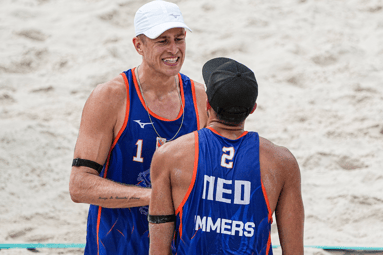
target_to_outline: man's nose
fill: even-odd
[[[172,41],[169,46],[168,50],[171,54],[176,55],[178,52],[178,48],[177,44],[173,41]]]

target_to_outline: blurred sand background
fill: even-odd
[[[383,247],[383,1],[379,0],[210,0],[171,0],[179,5],[187,23],[194,31],[187,34],[187,56],[181,72],[202,83],[201,67],[208,59],[220,56],[231,57],[247,65],[255,71],[259,85],[258,110],[247,120],[246,129],[256,131],[276,144],[289,148],[296,157],[301,168],[303,198],[305,206],[305,245],[362,246]],[[68,190],[69,174],[83,106],[87,98],[96,85],[107,81],[121,72],[138,65],[141,61],[131,42],[134,35],[133,21],[135,10],[148,1],[138,0],[0,0],[0,243],[85,243],[88,205],[72,203]],[[81,254],[83,249],[41,249],[39,254]],[[0,254],[30,254],[26,249],[1,250]],[[272,240],[274,245],[279,244],[276,224],[272,226]],[[329,254],[319,249],[306,249],[306,254]],[[281,254],[277,248],[274,254]]]

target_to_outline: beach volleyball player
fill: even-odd
[[[136,36],[132,39],[136,50],[142,57],[142,63],[137,67],[130,69],[107,83],[98,85],[92,93],[84,106],[70,180],[70,193],[74,202],[91,204],[89,211],[85,254],[148,254],[149,246],[149,237],[147,215],[151,195],[149,170],[152,156],[157,147],[176,138],[205,126],[207,117],[205,109],[206,105],[206,97],[204,85],[193,81],[185,75],[179,73],[185,58],[186,42],[186,30],[191,30],[185,24],[181,13],[177,5],[163,1],[152,1],[142,6],[136,13],[134,23]]]
[[[301,194],[301,180],[299,167],[296,160],[288,149],[276,145],[254,132],[244,131],[244,123],[249,114],[256,109],[256,101],[258,93],[258,85],[253,72],[242,64],[227,58],[217,58],[209,61],[203,66],[203,76],[207,87],[208,105],[208,127],[191,133],[163,146],[155,152],[151,166],[152,188],[152,196],[149,208],[150,254],[170,254],[171,246],[174,237],[177,255],[190,254],[272,254],[271,235],[272,215],[275,211],[281,247],[284,255],[303,255],[303,236],[304,212]]]

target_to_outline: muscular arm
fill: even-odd
[[[74,158],[79,158],[91,160],[104,165],[114,138],[122,126],[126,103],[126,92],[122,77],[118,77],[108,83],[99,85],[91,94],[86,103],[83,110],[79,133],[74,153]],[[72,167],[70,178],[69,189],[72,200],[78,203],[87,203],[109,208],[121,208],[141,206],[149,204],[151,190],[135,186],[130,186],[114,182],[98,176],[98,171],[85,167]]]
[[[172,199],[170,177],[170,170],[166,162],[166,144],[156,151],[153,157],[151,165],[152,196],[149,207],[149,215],[171,215],[175,212]],[[153,224],[149,222],[150,241],[149,254],[154,255],[171,254],[171,243],[174,231],[175,223],[171,222],[169,223]]]
[[[205,91],[205,87],[203,84],[196,82],[194,82],[195,86],[196,98],[199,116],[200,125],[199,129],[206,127],[207,121],[207,112],[206,108],[207,96]]]
[[[304,211],[301,193],[301,178],[298,163],[291,153],[286,148],[283,154],[285,155],[281,168],[283,170],[285,177],[285,181],[280,194],[275,212],[276,216],[280,242],[283,255],[295,255],[304,254],[303,243],[304,221]]]

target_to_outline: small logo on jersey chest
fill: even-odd
[[[145,127],[145,125],[153,124],[151,122],[147,123],[142,123],[141,120],[134,120],[134,122],[138,123],[141,128],[144,129]]]

